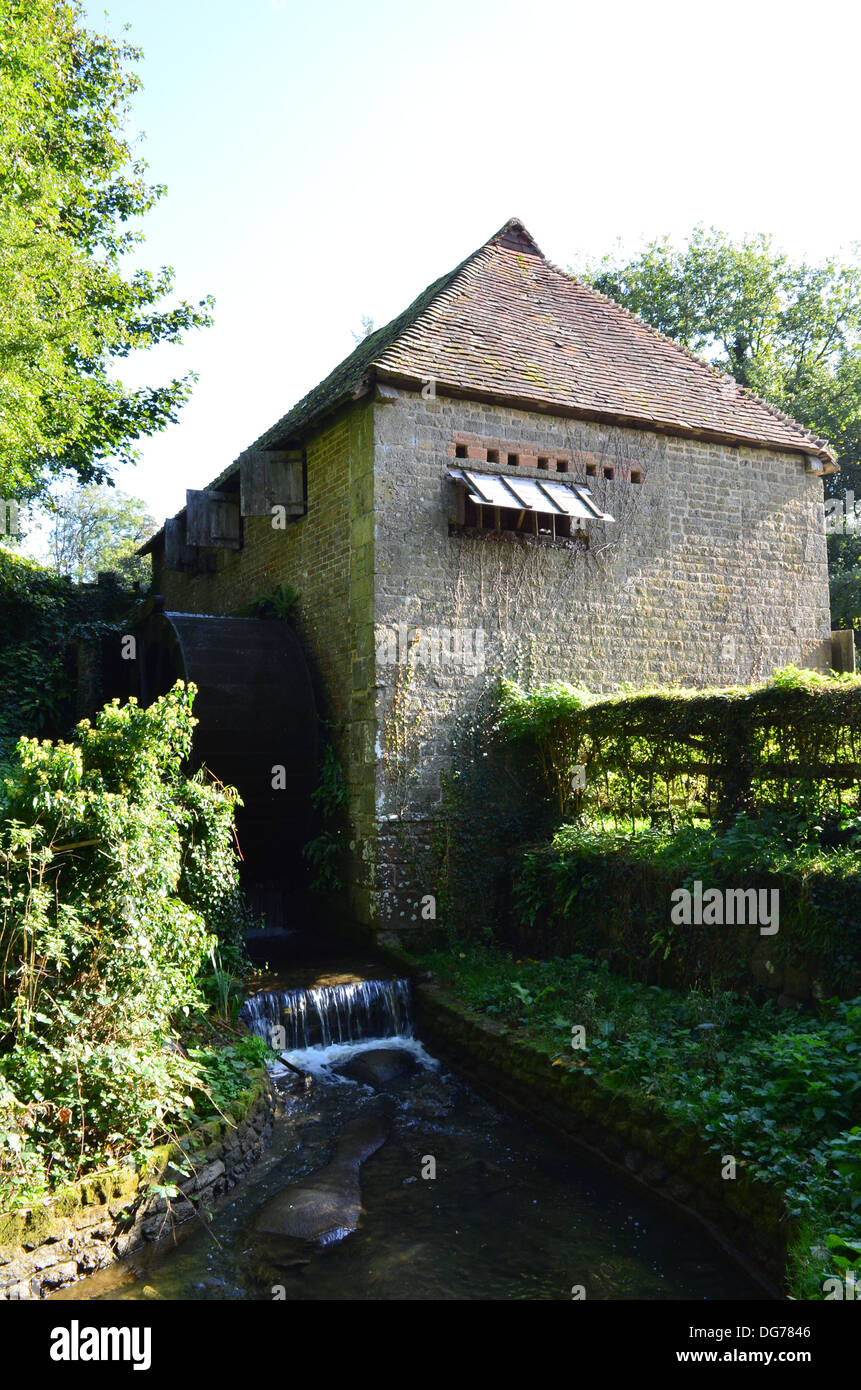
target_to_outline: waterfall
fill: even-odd
[[[267,990],[250,997],[244,1003],[240,1016],[252,1032],[264,1038],[278,1049],[290,1051],[394,1036],[412,1037],[409,981],[403,979],[395,981],[371,980],[345,984],[287,991]]]

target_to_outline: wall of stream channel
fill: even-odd
[[[7,1266],[6,1297],[104,1298],[348,1300],[570,1299],[575,1285],[596,1299],[756,1299],[776,1296],[783,1258],[776,1194],[720,1180],[718,1158],[662,1126],[645,1109],[562,1073],[545,1058],[459,1007],[436,986],[404,979],[350,978],[305,989],[268,988],[248,999],[241,1013],[250,1028],[282,1051],[269,1076],[280,1102],[274,1111],[268,1084],[241,1138],[224,1135],[202,1155],[197,1181],[207,1183],[214,1214],[210,1228],[191,1221],[180,1241],[152,1243],[164,1230],[166,1208],[155,1199],[100,1200],[82,1222],[21,1242]],[[262,1159],[233,1195],[215,1202],[260,1153]],[[61,1287],[89,1269],[93,1273],[74,1290]],[[116,1257],[146,1247],[130,1261]],[[88,1245],[75,1246],[82,1230]]]
[[[570,1301],[576,1290],[596,1300],[758,1300],[764,1291],[705,1237],[696,1225],[607,1174],[569,1143],[513,1113],[506,1080],[497,1105],[427,1049],[422,1038],[429,1013],[406,979],[378,979],[379,963],[339,962],[290,966],[283,982],[249,998],[243,1016],[260,1036],[285,1042],[270,1074],[280,1097],[269,1146],[244,1183],[214,1207],[211,1226],[189,1222],[182,1238],[162,1251],[145,1250],[59,1294],[57,1298],[204,1301]],[[432,1036],[446,1056],[455,1031],[441,1014]]]
[[[175,1228],[193,1219],[198,1208],[211,1208],[217,1199],[234,1187],[260,1157],[271,1132],[275,1098],[267,1073],[256,1072],[238,1116],[201,1127],[180,1141],[181,1153],[169,1144],[152,1151],[149,1163],[140,1171],[98,1174],[71,1186],[42,1207],[0,1216],[0,1300],[38,1300],[151,1244],[170,1243]],[[152,1184],[177,1185],[182,1196],[170,1200],[149,1190]],[[187,1171],[183,1173],[171,1166],[172,1157]]]

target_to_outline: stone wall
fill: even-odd
[[[186,1176],[170,1166],[170,1146],[154,1151],[147,1170],[120,1175],[104,1173],[81,1182],[44,1207],[0,1218],[0,1300],[37,1300],[121,1259],[144,1246],[170,1237],[175,1227],[193,1218],[198,1208],[211,1208],[217,1198],[230,1191],[261,1155],[270,1135],[276,1098],[264,1071],[251,1089],[243,1118],[233,1125],[223,1121],[193,1132],[180,1144],[185,1156],[180,1161],[192,1176]],[[169,1201],[161,1194],[145,1195],[153,1182],[178,1186],[182,1195]]]
[[[231,614],[285,582],[300,593],[299,621],[324,713],[340,723],[336,746],[348,773],[351,907],[358,922],[384,928],[418,922],[422,895],[434,889],[432,830],[458,719],[467,720],[500,672],[534,682],[565,679],[603,692],[627,683],[722,685],[761,679],[783,664],[828,665],[830,622],[821,479],[806,472],[804,456],[700,441],[411,392],[348,406],[307,441],[308,514],[279,531],[265,518],[246,518],[242,549],[218,552],[216,572],[192,576],[156,568],[156,583],[171,610]],[[446,470],[464,461],[467,467],[585,483],[614,523],[586,522],[587,544],[452,532],[456,494]]]
[[[828,665],[830,622],[822,479],[806,472],[804,456],[680,438],[404,391],[389,404],[376,406],[375,604],[377,717],[381,751],[400,745],[403,757],[380,759],[377,772],[378,855],[376,912],[382,927],[417,922],[419,893],[432,890],[424,850],[457,724],[500,672],[532,681],[565,680],[602,692],[629,683],[722,685],[765,678],[780,665]],[[587,522],[588,549],[523,537],[451,533],[456,491],[446,474],[452,466],[585,484],[615,522]]]

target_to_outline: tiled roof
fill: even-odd
[[[826,443],[597,291],[548,262],[522,224],[514,219],[452,272],[434,283],[400,316],[370,336],[319,385],[256,442],[256,447],[273,447],[301,435],[318,416],[360,392],[372,375],[407,385],[434,378],[438,392],[478,396],[576,416],[810,454],[833,466],[835,457]]]
[[[365,379],[400,336],[417,323],[436,298],[450,286],[469,262],[467,261],[429,286],[406,310],[384,327],[372,333],[317,386],[292,408],[290,412],[256,441],[255,447],[263,448],[276,445],[299,434],[322,413],[353,395]]]

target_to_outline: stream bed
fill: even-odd
[[[253,998],[246,1010],[248,1025],[265,1036],[282,1026],[283,1060],[272,1076],[281,1098],[269,1148],[254,1169],[218,1208],[209,1227],[196,1220],[185,1223],[169,1249],[143,1251],[54,1295],[64,1299],[269,1300],[571,1300],[578,1285],[589,1300],[761,1300],[765,1295],[695,1227],[627,1189],[557,1142],[490,1104],[428,1054],[412,1034],[407,991],[402,982],[366,981],[319,990],[268,991]],[[265,1203],[330,1162],[343,1126],[361,1116],[385,1125],[387,1140],[360,1165],[362,1216],[356,1229],[325,1244],[278,1244],[254,1226]]]

